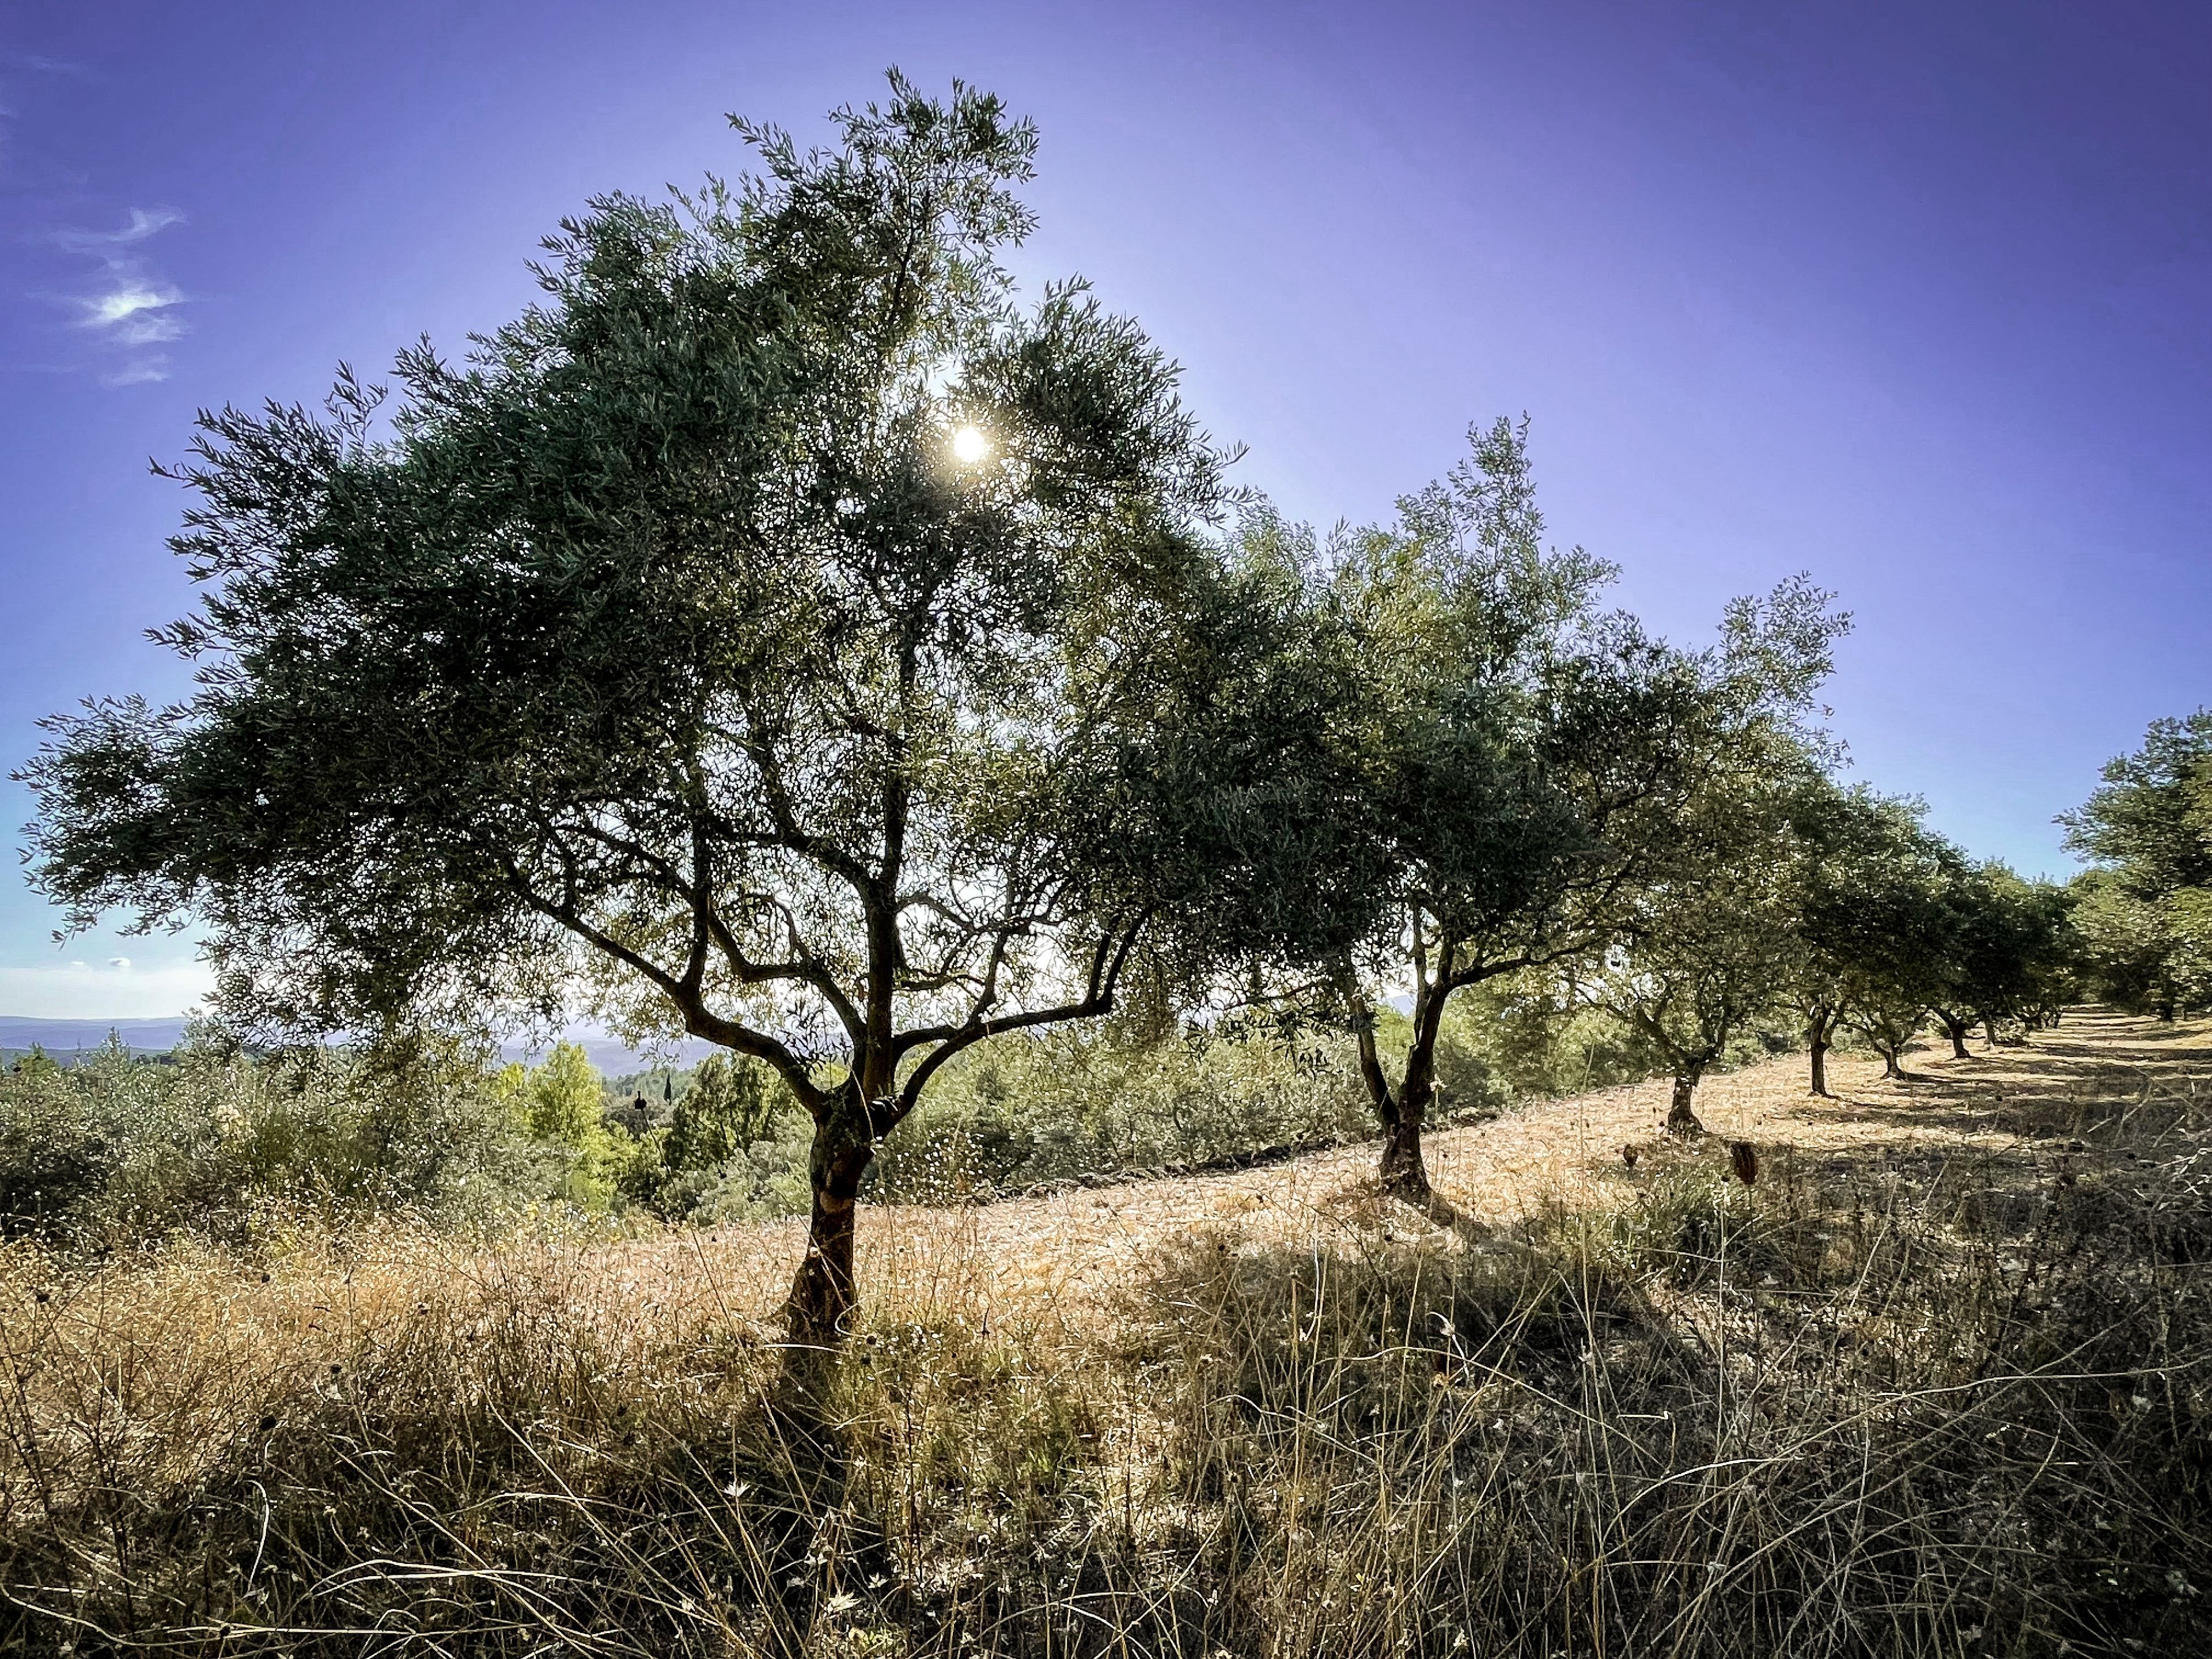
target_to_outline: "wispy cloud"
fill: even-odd
[[[131,209],[127,222],[118,229],[106,231],[66,228],[53,233],[52,240],[74,251],[96,253],[145,241],[167,228],[182,222],[185,216],[171,209],[144,210]]]
[[[133,277],[126,277],[109,291],[81,300],[83,325],[108,331],[110,337],[125,345],[138,346],[161,343],[178,338],[185,331],[182,320],[171,313],[183,301],[183,295],[173,286],[150,286]]]
[[[64,228],[51,234],[56,245],[98,261],[100,274],[91,291],[72,297],[78,326],[96,334],[120,359],[104,378],[117,386],[165,380],[170,365],[167,354],[159,349],[188,331],[179,309],[186,301],[181,290],[154,271],[140,247],[162,231],[183,221],[183,215],[171,209],[132,209],[122,227],[107,230]]]

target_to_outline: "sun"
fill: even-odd
[[[951,437],[951,450],[956,459],[964,465],[972,465],[987,458],[992,450],[988,436],[979,428],[971,424],[964,424],[956,429]]]

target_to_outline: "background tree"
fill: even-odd
[[[1802,957],[1803,796],[1822,782],[1811,757],[1783,731],[1736,732],[1728,760],[1711,764],[1658,872],[1636,890],[1636,914],[1586,978],[1583,994],[1632,1029],[1674,1079],[1667,1127],[1676,1133],[1702,1131],[1693,1099],[1701,1079],[1735,1041],[1783,1007]]]
[[[2185,718],[2154,721],[2140,750],[2107,763],[2102,784],[2079,811],[2061,816],[2069,848],[2092,860],[2096,868],[2078,882],[2078,921],[2085,963],[2107,1000],[2169,1019],[2183,1006],[2212,1004],[2212,709],[2200,709]]]
[[[495,1093],[506,1102],[531,1140],[558,1150],[568,1164],[562,1189],[569,1200],[587,1208],[605,1209],[624,1174],[631,1142],[605,1121],[604,1082],[583,1048],[574,1042],[556,1042],[542,1063],[532,1068],[515,1062],[502,1067],[495,1079]]]
[[[772,1070],[759,1063],[717,1053],[701,1061],[683,1098],[674,1103],[662,1157],[668,1170],[681,1173],[709,1170],[771,1133],[779,1117],[796,1104]]]
[[[1445,480],[1401,501],[1393,524],[1341,534],[1327,548],[1270,519],[1260,522],[1272,544],[1291,544],[1356,672],[1355,714],[1337,728],[1351,743],[1310,793],[1322,807],[1278,866],[1310,915],[1269,936],[1305,1006],[1347,1023],[1356,1037],[1360,1074],[1385,1133],[1379,1175],[1384,1188],[1419,1204],[1429,1197],[1421,1133],[1437,1098],[1438,1044],[1454,994],[1486,981],[1588,953],[1622,927],[1631,893],[1653,866],[1700,769],[1727,750],[1721,734],[1801,697],[1825,670],[1831,629],[1823,597],[1800,582],[1730,611],[1725,649],[1700,656],[1654,642],[1628,617],[1598,608],[1613,568],[1581,550],[1547,546],[1522,428],[1502,420],[1471,433],[1471,455]],[[1395,1065],[1377,1037],[1385,1001],[1410,994],[1406,1051]]]
[[[1031,175],[1035,130],[972,89],[933,101],[894,76],[886,105],[838,112],[836,148],[803,153],[781,132],[741,124],[761,173],[674,206],[605,197],[548,241],[542,301],[453,367],[423,346],[400,358],[398,412],[380,425],[378,393],[343,375],[324,416],[289,407],[210,416],[182,478],[199,496],[175,545],[202,588],[197,611],[158,636],[200,665],[198,692],[180,708],[109,702],[64,720],[26,775],[40,796],[34,877],[81,927],[115,908],[149,925],[198,917],[233,1012],[265,1025],[316,1031],[543,1015],[580,1000],[634,1035],[680,1030],[770,1066],[813,1121],[811,1236],[789,1310],[802,1341],[833,1341],[853,1297],[854,1203],[875,1149],[951,1056],[995,1034],[1103,1013],[1148,939],[1236,882],[1229,867],[1255,828],[1296,818],[1279,754],[1311,725],[1285,712],[1297,684],[1269,678],[1270,588],[1230,568],[1206,530],[1221,500],[1220,458],[1176,400],[1173,365],[1073,283],[1020,310],[997,256],[1031,228],[1012,188]]]
[[[2092,869],[2073,884],[2072,923],[2084,971],[2100,997],[2121,1008],[2171,1021],[2185,1006],[2212,1005],[2212,890],[2187,887],[2147,897],[2130,890],[2114,871]]]
[[[1977,866],[1954,855],[1947,871],[1946,894],[1953,915],[1948,970],[1931,1002],[1931,1009],[1945,1032],[1955,1058],[1969,1058],[1965,1037],[1975,1024],[1983,1024],[1991,1042],[1996,1042],[1999,1024],[2027,1025],[2045,998],[2045,983],[2064,951],[2061,934],[2067,926],[2066,906],[2057,889],[2026,882],[1999,861]]]
[[[1916,803],[1879,795],[1863,787],[1845,790],[1818,773],[1808,775],[1785,805],[1795,840],[1798,896],[1795,921],[1796,951],[1787,973],[1788,998],[1801,1019],[1808,1049],[1809,1093],[1829,1097],[1826,1060],[1837,1033],[1893,954],[1901,902],[1927,878],[1932,847]]]
[[[1916,823],[1893,842],[1890,855],[1871,867],[1858,902],[1864,924],[1846,968],[1844,996],[1845,1022],[1883,1057],[1886,1079],[1905,1079],[1902,1053],[1925,1024],[1931,1004],[1957,977],[1957,914],[1948,890],[1958,863],[1954,851]]]

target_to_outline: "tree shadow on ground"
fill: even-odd
[[[1978,1138],[2005,1135],[2024,1142],[2058,1138],[2095,1141],[2124,1131],[2139,1136],[2161,1119],[2188,1113],[2212,1101],[2212,1029],[2202,1021],[2169,1029],[2152,1021],[2114,1014],[2076,1012],[2059,1032],[2038,1032],[2028,1043],[1980,1052],[1964,1060],[1947,1057],[1926,1060],[1927,1069],[1909,1076],[1851,1088],[1835,1102],[1808,1101],[1796,1114],[1811,1121],[1892,1128],[1908,1140],[1932,1129]]]

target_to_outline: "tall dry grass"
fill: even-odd
[[[764,1320],[797,1240],[788,1230],[611,1241],[540,1235],[476,1252],[407,1228],[271,1231],[252,1254],[180,1249],[68,1274],[27,1246],[0,1257],[0,1566],[8,1643],[37,1653],[782,1655],[2184,1655],[2212,1648],[2211,1090],[2179,1075],[2027,1103],[2011,1147],[1766,1156],[1758,1186],[1735,1182],[1718,1148],[1651,1146],[1599,1208],[1553,1208],[1512,1241],[1412,1224],[1403,1211],[1287,1242],[1279,1230],[1160,1236],[1106,1316],[1060,1297],[992,1301],[992,1267],[957,1218],[876,1249],[866,1322],[835,1361],[794,1364]]]

